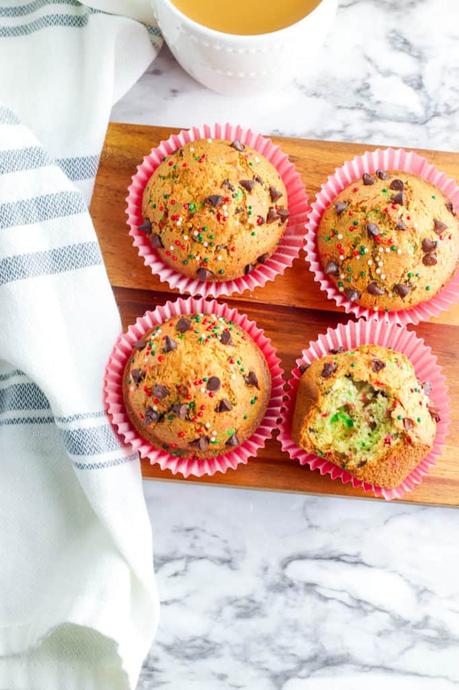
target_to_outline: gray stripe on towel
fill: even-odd
[[[80,6],[79,0],[33,0],[32,2],[23,5],[9,6],[0,6],[0,17],[20,17],[34,12],[47,6],[56,5],[66,5],[76,7]]]
[[[14,226],[31,224],[40,222],[44,222],[59,217],[65,217],[85,212],[87,210],[81,193],[77,191],[64,191],[0,204],[0,229]]]
[[[58,248],[46,251],[9,257],[0,260],[0,286],[4,284],[33,277],[52,275],[93,266],[100,265],[102,260],[97,242],[88,242]]]
[[[62,435],[67,452],[71,455],[84,456],[96,455],[106,453],[120,448],[120,443],[110,425],[108,423],[103,426],[91,428],[84,428],[65,430],[61,430]]]

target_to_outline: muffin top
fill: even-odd
[[[145,221],[142,228],[148,235],[153,246],[165,262],[184,275],[203,281],[217,281],[235,279],[248,273],[258,264],[263,264],[275,250],[286,225],[288,215],[286,189],[278,172],[264,156],[238,141],[208,140],[195,141],[185,145],[163,160],[150,178],[143,195],[143,213]]]
[[[323,214],[318,231],[318,249],[323,270],[347,299],[365,307],[384,310],[397,310],[411,307],[429,299],[438,292],[455,270],[459,251],[459,227],[452,205],[438,189],[423,179],[405,172],[377,170],[373,175],[364,174],[362,179],[345,188]]]
[[[264,355],[249,335],[233,322],[214,315],[178,316],[153,329],[135,345],[133,353],[125,366],[123,392],[129,418],[140,434],[156,446],[164,449],[175,455],[185,456],[210,457],[227,452],[242,443],[254,432],[264,415],[270,398],[271,379]]]
[[[295,440],[303,447],[327,458],[356,475],[364,468],[363,477],[371,480],[371,467],[393,455],[399,465],[403,465],[404,451],[414,456],[416,464],[433,445],[438,415],[427,395],[431,384],[418,381],[413,365],[405,355],[388,348],[372,345],[364,345],[349,351],[337,351],[314,361],[302,374],[297,402],[296,416],[292,430]],[[398,485],[403,468],[398,466],[386,471],[397,475],[394,485]],[[421,450],[421,457],[415,452],[418,446]]]

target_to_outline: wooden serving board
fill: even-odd
[[[90,210],[101,246],[108,273],[125,328],[148,309],[177,297],[178,293],[159,281],[143,263],[129,237],[125,211],[125,199],[131,178],[146,152],[177,130],[155,127],[120,124],[110,124],[107,133]],[[225,301],[253,318],[272,340],[279,352],[286,375],[290,372],[302,349],[329,327],[350,318],[329,301],[314,282],[302,255],[285,274],[265,286]],[[403,501],[433,505],[459,506],[459,304],[430,322],[414,327],[418,335],[424,339],[438,357],[448,381],[452,412],[452,421],[449,436],[441,459],[418,488],[404,497]],[[245,466],[209,477],[186,480],[240,487],[359,497],[372,497],[366,493],[302,467],[281,451],[278,442],[272,439],[260,453]],[[363,145],[272,137],[290,157],[301,174],[309,196],[313,197],[329,174],[346,160],[373,147]],[[421,154],[450,176],[459,180],[459,154],[419,150]],[[184,481],[144,461],[143,466],[144,477]]]

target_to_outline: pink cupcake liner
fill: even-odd
[[[336,170],[322,186],[311,208],[308,219],[305,249],[306,259],[309,263],[315,280],[326,293],[328,298],[333,300],[348,313],[354,313],[357,317],[372,318],[383,318],[386,322],[403,325],[411,323],[416,324],[440,313],[459,301],[459,267],[446,285],[434,296],[429,300],[411,308],[387,312],[363,307],[349,301],[345,297],[328,278],[322,268],[317,247],[317,230],[324,211],[344,188],[361,178],[364,172],[372,174],[379,168],[385,170],[399,170],[418,175],[439,188],[452,203],[454,208],[459,208],[459,188],[454,180],[439,171],[423,157],[414,152],[401,149],[378,149],[356,157]]]
[[[435,356],[427,345],[412,332],[397,324],[382,321],[362,319],[338,325],[336,329],[329,328],[325,334],[321,334],[316,341],[311,341],[308,349],[303,350],[302,355],[296,362],[297,366],[292,370],[291,377],[287,385],[287,393],[282,411],[282,416],[278,438],[284,451],[293,459],[313,470],[317,470],[323,475],[329,475],[345,484],[351,483],[352,487],[359,487],[378,496],[387,499],[401,498],[404,493],[412,490],[419,485],[439,457],[447,435],[450,419],[448,392],[445,379]],[[326,459],[307,452],[293,442],[290,432],[300,374],[300,364],[309,364],[314,360],[328,354],[330,350],[341,346],[348,350],[369,343],[389,347],[406,355],[414,366],[418,379],[423,382],[429,381],[432,386],[430,398],[440,415],[433,447],[431,451],[397,488],[386,489],[358,479],[345,470],[337,466]]]
[[[192,475],[198,477],[219,472],[225,473],[229,468],[236,469],[238,465],[247,463],[272,435],[273,430],[277,425],[281,410],[284,382],[280,361],[271,342],[257,325],[235,309],[212,300],[190,298],[186,299],[179,298],[174,302],[168,302],[152,311],[148,311],[128,328],[127,332],[120,335],[113,349],[106,368],[104,382],[105,406],[111,422],[113,426],[126,445],[139,452],[141,457],[149,460],[151,464],[159,464],[162,470],[167,469],[174,474],[181,474],[186,478]],[[132,352],[133,345],[154,327],[177,315],[186,315],[195,313],[212,314],[231,320],[248,333],[263,353],[270,371],[272,382],[271,398],[265,415],[259,426],[249,439],[236,448],[219,456],[206,459],[177,457],[155,447],[140,436],[130,423],[124,405],[122,388],[124,367]]]
[[[269,139],[255,133],[251,130],[228,124],[215,124],[195,127],[170,136],[168,140],[163,141],[146,156],[138,167],[128,191],[126,212],[128,217],[129,232],[138,251],[144,262],[159,279],[183,293],[205,297],[217,297],[251,290],[263,286],[290,267],[304,245],[305,227],[309,208],[308,199],[301,178],[286,154]],[[247,275],[234,280],[214,282],[205,282],[185,276],[165,263],[152,246],[147,236],[138,228],[143,224],[142,198],[145,187],[152,174],[164,158],[185,144],[204,138],[234,140],[239,139],[242,143],[251,147],[267,158],[279,173],[287,189],[289,217],[285,231],[274,254],[263,264],[256,267]]]

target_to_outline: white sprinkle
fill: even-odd
[[[206,242],[204,242],[203,245],[204,247],[208,247],[208,243]]]
[[[195,256],[195,260],[198,261],[200,260],[200,256],[196,255],[198,256]]]
[[[339,287],[339,292],[344,292],[344,288],[343,287]]]
[[[232,380],[235,380],[236,379],[236,375],[234,374],[232,374],[231,377]]]
[[[339,274],[340,279],[344,279],[345,275],[342,273]]]
[[[135,386],[132,386],[132,384],[129,388],[130,392],[133,392],[135,390]]]
[[[377,263],[378,266],[383,266],[383,261],[379,260]]]
[[[375,270],[376,274],[380,274],[381,273],[381,269],[379,268]]]
[[[398,249],[397,252],[398,255],[401,255],[402,253],[401,249]]]
[[[178,217],[180,218],[178,219],[176,224],[178,225],[176,226],[180,226],[182,223],[182,217]]]
[[[205,387],[201,387],[200,391],[201,393],[205,393],[206,392],[206,388]]]
[[[355,259],[358,260],[360,260],[361,256],[359,255],[360,254],[356,255]]]
[[[375,312],[378,312],[379,308],[377,306],[373,306],[375,307],[373,308]]]
[[[379,252],[382,253],[384,252],[384,248],[383,247],[379,247]]]
[[[193,230],[193,235],[196,236],[199,234],[197,230],[195,230],[194,232]]]
[[[215,437],[216,435],[217,437],[217,432],[218,431],[214,430],[211,432],[211,436]]]
[[[195,148],[194,150],[194,147],[190,147],[190,151],[193,152],[194,152]]]
[[[340,255],[339,258],[340,261],[343,261],[345,257],[342,255]]]
[[[169,249],[171,250],[169,251],[174,251],[174,249],[173,245],[170,245]]]
[[[223,218],[227,219],[228,217],[228,213],[223,213]]]
[[[256,163],[259,163],[260,162],[260,158],[257,156],[255,156],[255,159],[254,159]]]
[[[368,264],[370,267],[373,263],[372,259],[369,259],[367,263],[368,263]]]
[[[206,428],[209,429],[211,425],[210,424],[208,421],[205,425]]]
[[[184,235],[183,238],[186,242],[189,238],[189,237],[188,235]]]
[[[337,239],[341,240],[342,238],[343,240],[343,235],[340,233],[337,235]]]
[[[235,225],[238,226],[240,225],[240,222],[239,221],[235,221]]]
[[[212,138],[208,138],[207,141],[208,143],[212,143],[213,139],[212,141]]]
[[[380,276],[382,280],[385,280],[386,277],[385,274],[381,274],[381,276]]]
[[[156,409],[158,409],[156,405],[153,405],[153,410],[156,411],[158,410]]]
[[[226,212],[228,211],[228,207],[225,203],[222,207],[222,211]]]
[[[386,247],[386,253],[389,253],[391,251],[389,247]]]
[[[222,261],[223,257],[222,255],[219,255],[217,258],[218,261]]]

